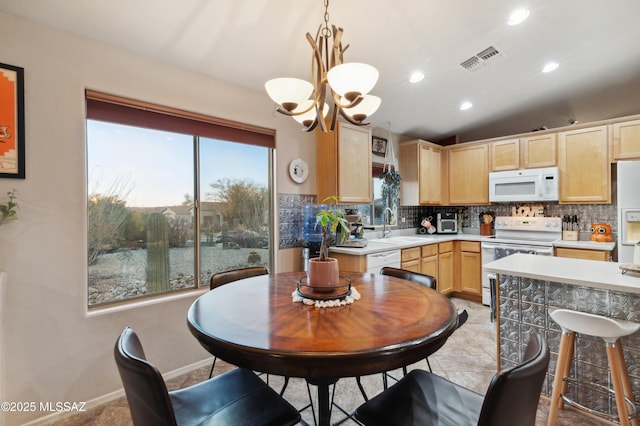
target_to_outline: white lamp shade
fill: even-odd
[[[381,103],[381,98],[373,95],[366,95],[361,102],[357,105],[351,108],[343,108],[344,112],[358,121],[361,121],[375,113],[379,107]],[[364,116],[364,118],[360,117]]]
[[[328,72],[327,77],[329,84],[334,92],[343,97],[346,93],[357,93],[363,96],[373,89],[377,81],[379,74],[376,68],[370,65],[361,63],[346,63],[334,67]]]
[[[316,108],[312,108],[304,114],[296,115],[292,116],[295,120],[304,125],[306,120],[308,122],[316,119]],[[294,110],[293,113],[298,111],[302,111],[308,108],[313,104],[313,100],[306,100],[301,103],[299,107]],[[326,103],[324,105],[323,114],[326,118],[329,108],[329,107]]]
[[[294,103],[299,105],[304,101],[308,99],[312,93],[313,89],[313,85],[307,81],[295,78],[276,78],[270,80],[265,83],[265,89],[273,101],[280,105],[287,103]]]

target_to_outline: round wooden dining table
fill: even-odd
[[[394,277],[367,273],[341,272],[341,277],[360,294],[361,298],[348,305],[322,308],[293,301],[292,294],[305,274],[301,272],[288,272],[247,278],[223,285],[201,296],[193,303],[188,312],[187,321],[190,331],[207,351],[228,363],[256,371],[283,376],[304,378],[318,386],[318,403],[319,425],[329,425],[330,419],[329,385],[344,377],[356,377],[387,371],[414,363],[426,357],[441,347],[457,327],[457,310],[448,298],[425,286]]]

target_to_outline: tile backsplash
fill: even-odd
[[[511,216],[513,208],[517,208],[529,205],[521,203],[501,203],[487,206],[449,207],[407,206],[398,207],[398,224],[394,229],[418,228],[423,217],[432,216],[439,212],[457,212],[462,215],[462,222],[463,228],[479,228],[481,212],[491,211],[497,216]],[[316,203],[316,195],[294,194],[278,194],[278,205],[280,224],[280,235],[279,248],[284,249],[302,246],[303,216],[303,206]],[[577,215],[579,220],[581,235],[581,239],[589,239],[591,224],[596,223],[605,223],[611,225],[615,237],[617,230],[617,209],[615,204],[571,204],[543,203],[544,216],[560,217],[564,215]]]

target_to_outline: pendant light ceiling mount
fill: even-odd
[[[350,123],[357,125],[366,125],[365,120],[377,110],[381,102],[379,97],[368,94],[376,84],[379,72],[371,65],[360,63],[344,63],[344,53],[350,45],[342,46],[343,29],[333,26],[329,27],[328,0],[324,0],[324,24],[320,25],[314,39],[308,32],[305,37],[313,49],[311,82],[295,78],[276,78],[265,82],[265,88],[271,99],[279,105],[277,112],[290,116],[303,125],[305,131],[312,131],[319,125],[323,132],[333,131],[338,114]],[[326,119],[330,111],[330,120]]]

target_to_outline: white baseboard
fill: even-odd
[[[163,374],[164,381],[167,381],[190,372],[211,364],[212,362],[212,356],[206,359],[177,369]],[[95,408],[101,405],[115,400],[125,395],[123,387],[120,389],[115,391],[95,398],[86,402],[85,409],[87,411]],[[62,411],[53,413],[26,423],[22,426],[45,426],[55,421],[59,421],[67,417],[77,414],[77,412],[71,413]]]

